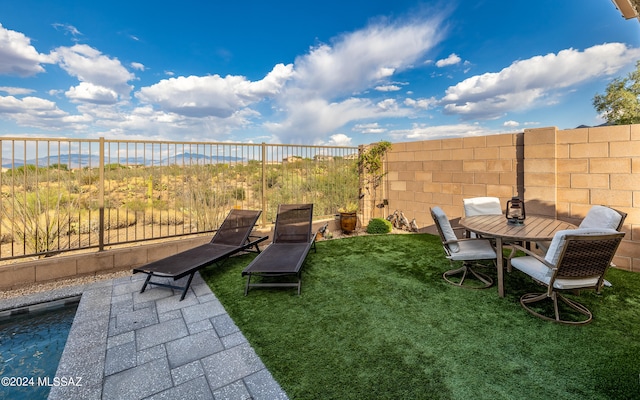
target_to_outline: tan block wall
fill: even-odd
[[[462,199],[466,197],[481,196],[495,196],[500,198],[505,206],[508,199],[517,194],[518,180],[517,142],[519,134],[500,134],[502,135],[435,140],[406,143],[394,143],[391,151],[387,156],[388,185],[387,190],[389,205],[384,211],[388,214],[400,209],[410,220],[415,218],[419,227],[432,225],[429,208],[437,205],[441,207],[454,219],[463,215]],[[414,192],[410,194],[405,192],[414,187]]]
[[[168,255],[205,243],[210,240],[210,237],[198,237],[194,238],[185,238],[159,243],[139,245],[131,247],[99,252],[57,256],[38,260],[22,262],[0,266],[0,289],[9,289],[41,283],[82,276],[94,275],[131,269],[149,262],[154,261]]]
[[[452,220],[463,216],[462,198],[479,196],[495,196],[500,198],[504,208],[509,198],[517,194],[525,199],[527,213],[551,216],[578,224],[593,205],[606,205],[627,213],[624,230],[627,234],[614,260],[618,268],[640,272],[640,125],[628,125],[565,130],[559,130],[554,127],[528,129],[521,133],[403,143],[395,143],[387,158],[388,178],[387,190],[389,203],[386,213],[401,209],[410,220],[415,218],[420,228],[434,225],[429,213],[429,207],[441,206]]]
[[[579,223],[593,205],[606,205],[627,213],[624,229],[626,236],[614,260],[615,264],[622,269],[640,272],[640,210],[634,202],[640,189],[640,125],[625,125],[566,130],[555,130],[556,144],[556,160],[558,181],[555,217],[577,223]],[[525,158],[527,155],[526,137],[536,137],[538,130],[525,131]],[[525,173],[525,183],[528,177]],[[527,197],[527,201],[534,200]]]

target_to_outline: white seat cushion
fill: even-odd
[[[436,217],[442,231],[442,233],[446,241],[454,240],[458,240],[448,218],[444,212],[441,208],[436,206],[431,209],[433,213]],[[451,252],[456,253],[459,251],[459,245],[456,243],[451,243],[448,245]]]
[[[608,207],[597,205],[591,208],[579,226],[579,228],[602,228],[617,229],[623,216],[616,211]]]
[[[534,279],[538,281],[548,285],[552,276],[552,270],[543,263],[538,260],[532,256],[523,256],[521,257],[516,257],[511,259],[511,265],[515,268],[521,271],[530,276]]]
[[[472,240],[463,240],[458,243],[459,251],[451,254],[450,259],[456,261],[461,260],[465,261],[476,260],[483,260],[494,259],[497,257],[494,249],[488,240],[484,239],[476,239]]]
[[[524,256],[511,259],[511,265],[515,268],[530,276],[537,281],[544,283],[545,285],[549,285],[553,273],[552,269],[549,268],[543,263],[531,256]],[[569,279],[563,278],[554,280],[554,288],[561,290],[567,290],[594,286],[598,283],[598,278],[589,278]]]
[[[496,197],[477,197],[473,198],[463,199],[463,204],[466,217],[481,215],[502,215],[503,211],[501,207],[500,200]]]

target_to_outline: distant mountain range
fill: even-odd
[[[118,163],[124,165],[160,166],[165,165],[202,165],[243,161],[246,160],[244,158],[228,156],[211,156],[189,152],[159,159],[136,157],[105,158],[105,164],[113,164]],[[99,163],[99,157],[95,155],[71,154],[60,154],[62,155],[49,156],[24,160],[13,160],[6,158],[2,158],[2,168],[18,167],[26,165],[48,166],[58,164],[65,164],[71,169],[87,167],[98,167]]]

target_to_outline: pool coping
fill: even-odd
[[[12,308],[0,311],[0,321],[5,320],[13,316],[24,315],[32,313],[42,312],[62,307],[80,302],[81,294],[76,296],[64,297],[44,302],[40,302]]]
[[[89,284],[82,284],[78,285],[59,288],[6,299],[0,299],[0,315],[6,314],[15,310],[27,308],[34,309],[41,305],[71,298],[80,297]]]

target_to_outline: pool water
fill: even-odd
[[[79,298],[52,303],[47,307],[33,307],[20,311],[29,311],[23,313],[6,316],[0,316],[0,378],[2,382],[0,389],[0,399],[46,399],[51,388],[45,382],[53,382],[60,359],[77,309]],[[6,386],[12,383],[26,384],[26,386]],[[11,382],[5,378],[18,378]],[[32,378],[31,382],[26,380]]]

